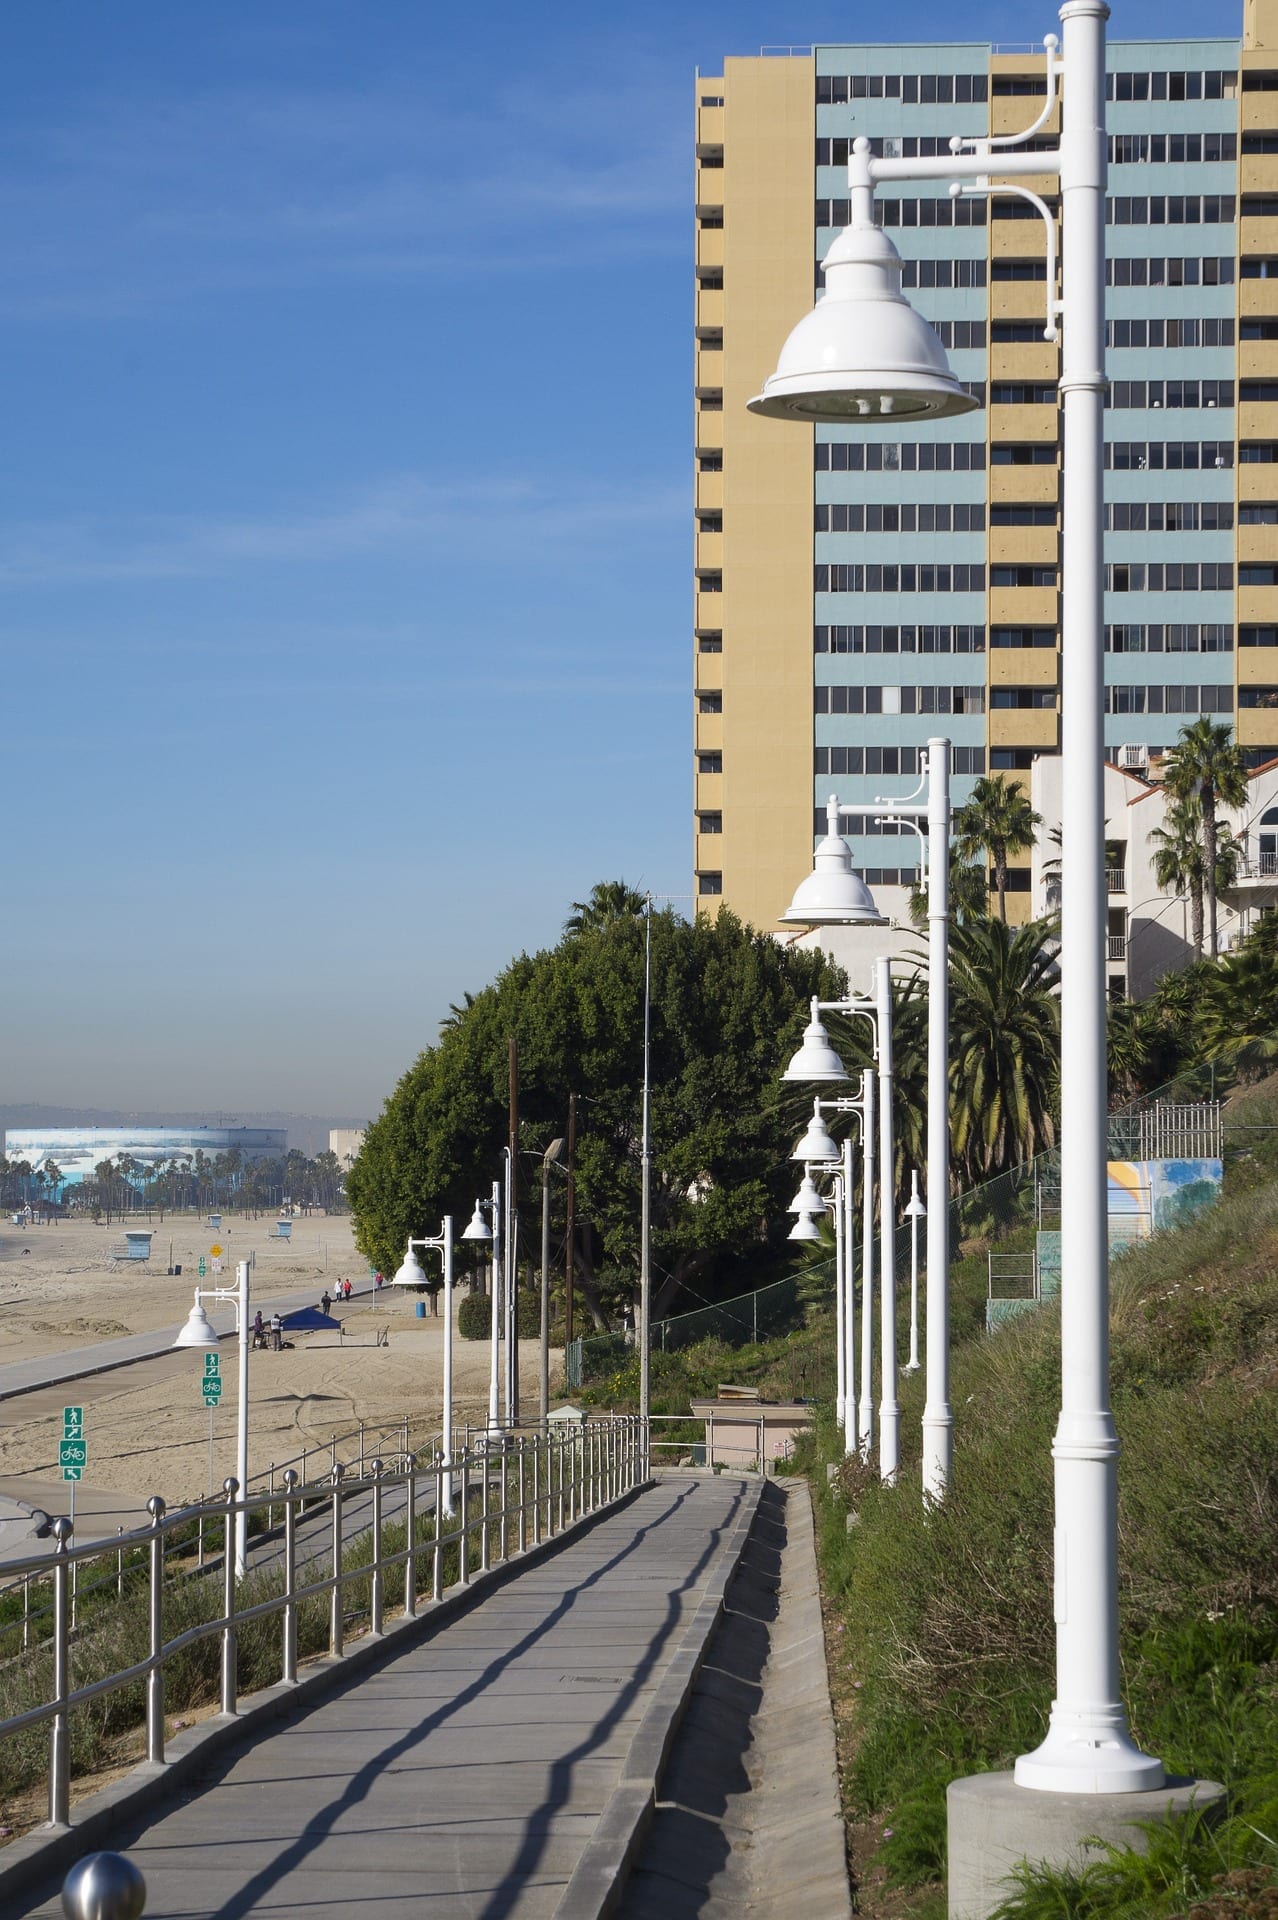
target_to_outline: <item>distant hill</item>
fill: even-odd
[[[365,1126],[366,1116],[332,1115],[305,1115],[288,1112],[266,1112],[178,1109],[133,1110],[117,1109],[80,1109],[30,1103],[0,1104],[0,1129],[75,1126],[237,1126],[286,1129],[288,1145],[310,1156],[327,1149],[329,1129]]]

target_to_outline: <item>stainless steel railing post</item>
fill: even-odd
[[[53,1573],[54,1607],[54,1700],[57,1709],[50,1724],[49,1797],[49,1825],[66,1827],[69,1823],[69,1730],[66,1697],[69,1691],[69,1656],[68,1555],[73,1529],[69,1517],[59,1516],[51,1523],[55,1541]]]
[[[224,1621],[222,1639],[221,1684],[221,1712],[225,1715],[235,1715],[237,1700],[237,1635],[235,1625],[235,1548],[237,1479],[230,1477],[224,1481],[223,1491],[226,1501],[224,1541]]]
[[[525,1435],[520,1435],[518,1442],[518,1548],[521,1553],[526,1549],[527,1541],[526,1510],[525,1504],[526,1486],[525,1458],[526,1444]]]
[[[406,1445],[405,1457],[406,1461],[406,1549],[404,1567],[404,1615],[412,1618],[416,1612],[416,1460],[414,1455],[408,1453]]]
[[[383,1462],[379,1456],[371,1462],[371,1473],[373,1478],[372,1499],[372,1545],[373,1549],[370,1602],[370,1631],[373,1636],[380,1637],[383,1632],[383,1575],[382,1562],[383,1494],[382,1482]]]
[[[284,1604],[282,1618],[282,1679],[285,1685],[297,1684],[297,1648],[298,1642],[296,1588],[296,1538],[297,1502],[295,1495],[299,1475],[291,1468],[285,1470],[282,1476],[284,1495]]]
[[[488,1570],[490,1562],[489,1521],[491,1496],[491,1460],[486,1446],[481,1456],[482,1468],[480,1566],[481,1571]]]
[[[460,1496],[459,1577],[459,1583],[464,1586],[469,1583],[469,1502],[470,1480],[470,1451],[468,1442],[461,1455]],[[439,1509],[437,1503],[436,1512],[436,1526],[438,1539]]]
[[[331,1559],[332,1585],[330,1599],[330,1619],[329,1650],[332,1657],[341,1657],[343,1650],[342,1547],[342,1463],[334,1464],[331,1475],[332,1497],[331,1526]]]
[[[162,1764],[165,1758],[164,1683],[162,1663],[163,1635],[164,1518],[167,1503],[157,1494],[147,1500],[147,1510],[151,1517],[152,1527],[149,1549],[149,1667],[146,1689],[146,1738],[148,1763]]]
[[[539,1430],[533,1437],[532,1467],[533,1489],[533,1545],[540,1544],[542,1537],[541,1512],[541,1462],[542,1436]]]

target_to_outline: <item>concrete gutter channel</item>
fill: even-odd
[[[610,1506],[585,1517],[486,1572],[474,1573],[466,1587],[451,1587],[438,1602],[424,1601],[413,1618],[398,1617],[375,1639],[369,1635],[350,1643],[342,1657],[321,1656],[300,1670],[296,1685],[276,1684],[243,1697],[233,1718],[216,1717],[169,1738],[163,1765],[140,1764],[114,1784],[84,1798],[73,1810],[73,1825],[52,1832],[43,1827],[10,1842],[0,1851],[0,1914],[9,1912],[16,1896],[38,1890],[43,1898],[56,1898],[60,1881],[79,1857],[110,1846],[124,1823],[158,1810],[217,1759],[254,1740],[269,1722],[281,1720],[385,1661],[469,1611],[508,1582],[631,1505],[652,1481],[640,1483]]]
[[[852,1909],[817,1575],[811,1506],[806,1481],[758,1483],[711,1583],[634,1737],[622,1774],[556,1910],[556,1920],[738,1920],[743,1912],[809,1911],[829,1920],[851,1920]]]

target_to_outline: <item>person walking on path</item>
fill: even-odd
[[[320,1301],[321,1310],[327,1318],[331,1309],[332,1301],[326,1287]]]

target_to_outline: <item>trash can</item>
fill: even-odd
[[[417,1318],[426,1318],[426,1303],[419,1299],[415,1304],[415,1314]]]

